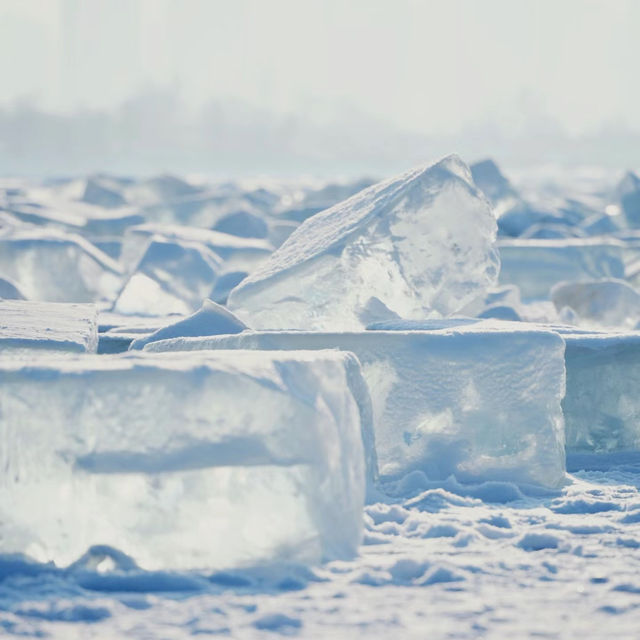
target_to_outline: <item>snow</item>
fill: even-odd
[[[192,336],[208,336],[222,334],[234,334],[239,333],[247,329],[246,325],[224,307],[210,300],[205,300],[200,309],[193,314],[173,324],[163,327],[148,335],[135,339],[131,345],[130,350],[140,350],[148,343],[179,337]]]
[[[362,421],[359,405],[368,401],[366,395],[355,399],[352,389],[362,394],[366,387],[353,384],[360,370],[353,356],[332,352],[315,353],[222,352],[218,353],[97,356],[63,360],[37,359],[24,363],[0,360],[0,404],[3,408],[0,501],[3,553],[25,553],[38,560],[65,566],[81,557],[92,545],[108,545],[133,558],[138,565],[148,570],[206,568],[210,570],[281,561],[308,563],[353,556],[362,538],[362,512],[365,493],[365,461],[361,431],[371,427]],[[242,400],[230,407],[231,396]]]
[[[390,180],[373,185],[341,203],[306,220],[269,259],[231,292],[227,305],[242,319],[256,329],[352,330],[362,328],[378,316],[410,318],[452,314],[478,296],[496,280],[498,264],[493,245],[497,226],[489,205],[473,185],[469,170],[458,157],[450,156],[431,166],[418,168]]]
[[[222,265],[220,258],[203,244],[195,242],[168,240],[161,236],[152,236],[140,261],[120,292],[113,306],[113,310],[118,313],[134,315],[151,315],[188,314],[195,310],[212,289]]]
[[[98,344],[97,325],[97,309],[93,304],[49,303],[33,302],[17,300],[0,300],[0,357],[15,356],[26,356],[46,352],[95,352]]]
[[[178,338],[149,344],[145,349],[152,352],[215,349],[312,349],[337,348],[356,353],[372,396],[378,462],[381,479],[388,482],[416,471],[424,472],[430,480],[444,480],[452,475],[464,482],[495,480],[554,487],[564,482],[565,464],[563,419],[560,404],[565,386],[564,343],[557,333],[512,324],[487,322],[431,331],[376,331],[333,333],[305,332],[244,332],[236,335],[205,338]]]

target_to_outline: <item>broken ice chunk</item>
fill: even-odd
[[[518,239],[500,240],[498,244],[501,262],[500,283],[518,285],[523,301],[542,300],[548,299],[551,287],[562,281],[575,281],[606,278],[624,278],[625,242],[612,238],[569,238],[565,239]]]
[[[640,294],[625,281],[610,279],[579,282],[564,282],[557,285],[551,290],[551,298],[558,312],[570,309],[575,315],[576,324],[581,326],[604,327],[617,327],[621,329],[631,329],[635,328],[640,318]]]
[[[222,263],[219,257],[201,243],[172,241],[159,236],[153,236],[134,272],[124,286],[115,303],[113,309],[116,313],[147,315],[189,314],[199,307],[202,301],[210,292],[215,282]]]
[[[0,236],[0,276],[12,279],[27,299],[39,301],[62,302],[96,302],[102,300],[113,300],[122,281],[121,269],[117,263],[80,236],[48,230],[15,231],[7,236]]]
[[[493,283],[497,275],[498,260],[493,247],[496,231],[496,221],[486,200],[472,183],[469,170],[461,160],[452,155],[432,166],[412,170],[400,176],[365,189],[347,200],[306,220],[267,261],[231,292],[227,306],[252,327],[263,329],[288,328],[326,330],[359,329],[383,317],[419,318],[449,315],[467,304]]]

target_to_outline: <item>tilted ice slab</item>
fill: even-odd
[[[523,300],[533,300],[548,299],[552,287],[562,281],[576,281],[606,278],[624,278],[625,242],[611,238],[571,238],[567,239],[529,239],[499,240],[498,245],[501,260],[500,284],[513,284],[519,287]]]
[[[204,300],[200,309],[190,316],[170,325],[163,327],[152,333],[135,339],[130,346],[130,350],[141,350],[148,343],[179,337],[209,336],[223,334],[235,334],[246,330],[247,326],[224,307],[209,300]]]
[[[0,300],[0,356],[31,356],[42,351],[61,352],[95,352],[98,344],[97,325],[97,309],[93,304],[49,303],[33,302],[17,300]],[[0,413],[0,425],[3,420]]]
[[[58,302],[91,302],[113,299],[121,285],[122,275],[119,265],[79,235],[40,230],[36,231],[22,231],[0,237],[0,277],[7,277],[13,280],[28,300]]]
[[[197,242],[205,246],[223,260],[225,272],[237,270],[250,271],[266,260],[274,249],[267,240],[254,238],[243,238],[218,231],[174,224],[146,224],[129,228],[125,234],[123,242],[121,259],[126,268],[131,269],[141,257],[149,240],[154,236],[161,236],[168,241],[179,243],[186,243]]]
[[[114,303],[113,310],[118,313],[137,315],[148,315],[189,314],[199,307],[202,301],[212,289],[222,265],[220,258],[201,243],[168,240],[160,236],[154,236],[146,247],[146,251]]]
[[[381,480],[393,479],[415,470],[424,471],[430,479],[443,480],[452,474],[462,481],[507,480],[523,484],[556,486],[563,481],[565,467],[563,419],[560,402],[564,394],[564,343],[557,333],[523,326],[519,324],[469,320],[466,324],[432,331],[371,331],[347,333],[282,332],[246,332],[232,336],[205,338],[181,338],[153,343],[146,347],[147,351],[215,349],[313,349],[338,348],[354,352],[360,360],[373,402],[376,447]]]
[[[497,274],[498,262],[493,246],[496,232],[496,221],[486,200],[473,184],[468,167],[456,157],[451,156],[429,167],[415,169],[395,178],[372,186],[346,200],[306,220],[265,263],[232,291],[228,301],[229,308],[251,326],[260,329],[354,330],[362,328],[373,320],[394,317],[418,318],[451,314],[478,296],[493,283]]]
[[[595,332],[588,334],[565,335],[566,347],[567,387],[563,406],[566,424],[567,452],[592,453],[605,453],[625,451],[640,451],[640,350],[640,333],[612,333]]]
[[[310,563],[353,555],[361,540],[366,477],[362,430],[370,430],[368,395],[355,357],[338,352],[290,353],[222,352],[193,354],[145,354],[117,356],[90,356],[55,361],[45,358],[22,363],[0,359],[0,550],[5,553],[18,552],[66,566],[93,545],[107,544],[133,557],[145,569],[221,568],[262,563]]]

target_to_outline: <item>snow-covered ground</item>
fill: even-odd
[[[76,179],[0,182],[0,637],[107,638],[183,638],[192,636],[338,638],[640,638],[640,294],[640,177],[593,168],[570,171],[547,167],[514,173],[510,182],[492,160],[469,166],[454,156],[377,183],[252,181],[212,184],[166,175],[141,180],[100,174]]]
[[[200,573],[136,572],[116,556],[98,550],[68,570],[34,566],[4,557],[0,563],[0,625],[5,634],[62,638],[183,638],[192,636],[275,637],[279,634],[311,638],[352,638],[359,634],[373,638],[637,638],[640,621],[640,465],[636,459],[602,471],[575,472],[568,487],[544,496],[525,497],[511,484],[460,487],[452,483],[424,490],[409,500],[370,504],[365,510],[366,533],[358,558],[308,569],[278,567],[244,572]],[[122,562],[123,572],[113,571]]]

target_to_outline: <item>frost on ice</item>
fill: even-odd
[[[97,319],[97,310],[94,304],[48,303],[0,299],[0,356],[27,356],[45,352],[95,352],[98,344]]]
[[[452,314],[481,294],[497,278],[498,262],[493,246],[496,232],[496,221],[488,203],[473,184],[469,170],[457,157],[451,156],[429,167],[416,169],[390,180],[373,185],[341,203],[306,220],[266,262],[230,293],[228,305],[237,315],[256,329],[288,329],[346,330],[363,328],[372,321],[398,317],[419,319]]]
[[[414,331],[376,331],[333,333],[305,332],[245,332],[236,335],[205,338],[180,338],[152,343],[145,348],[149,351],[220,349],[310,349],[338,348],[353,352],[359,359],[372,396],[376,447],[381,480],[398,478],[412,471],[421,470],[432,480],[444,480],[452,475],[464,482],[499,480],[555,487],[562,483],[565,471],[563,418],[560,403],[565,390],[564,342],[556,333],[517,324],[486,322],[467,323],[447,329],[423,331],[418,323]]]
[[[39,560],[68,565],[93,545],[108,545],[135,558],[142,568],[213,568],[283,562],[317,563],[322,560],[353,556],[361,540],[366,477],[361,431],[370,431],[367,392],[354,356],[335,352],[310,353],[220,352],[213,353],[110,356],[91,356],[62,360],[1,361],[0,366],[0,405],[2,409],[0,461],[0,536],[3,553],[23,552]]]

